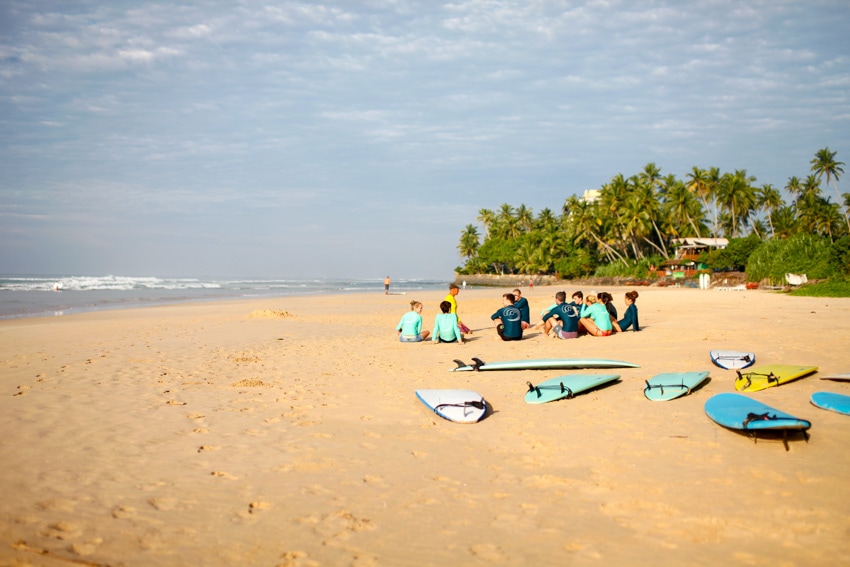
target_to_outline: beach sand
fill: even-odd
[[[2,503],[0,507],[0,565],[388,565],[839,565],[850,559],[850,417],[812,407],[809,395],[822,390],[850,394],[850,383],[819,380],[821,374],[850,372],[850,299],[795,298],[769,291],[724,291],[681,288],[638,288],[642,332],[560,341],[530,331],[522,342],[504,343],[496,338],[490,318],[506,289],[465,289],[458,297],[460,317],[475,331],[467,345],[399,344],[394,328],[412,298],[425,302],[425,327],[430,329],[444,292],[316,296],[175,305],[0,322]],[[734,391],[734,373],[711,365],[709,349],[754,350],[758,363],[817,364],[820,373],[751,396],[812,422],[810,439],[791,437],[787,452],[781,439],[752,439],[713,424],[702,411],[705,401],[716,393]],[[568,400],[533,406],[523,401],[527,381],[544,381],[566,371],[449,372],[454,358],[490,361],[560,357],[597,357],[632,361],[642,368],[616,370],[622,381]],[[484,396],[494,411],[476,425],[450,423],[430,412],[413,395],[418,388],[471,388]],[[644,380],[660,372],[711,370],[711,382],[688,396],[669,402],[649,402],[642,394]],[[551,302],[557,287],[524,288],[534,317]],[[623,313],[623,288],[607,288]]]

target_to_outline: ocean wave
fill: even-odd
[[[0,291],[100,291],[113,290],[117,291],[148,290],[181,290],[204,289],[218,289],[222,287],[218,282],[204,281],[196,279],[174,279],[151,277],[141,277],[111,276],[66,276],[54,278],[34,277],[6,277],[0,278]]]

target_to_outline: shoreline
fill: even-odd
[[[199,564],[324,565],[477,564],[678,565],[687,560],[699,564],[838,564],[844,558],[850,510],[844,471],[850,469],[848,417],[814,408],[808,397],[820,389],[850,394],[850,384],[820,380],[817,375],[849,371],[850,299],[797,298],[760,290],[733,292],[684,288],[637,287],[642,332],[562,341],[532,335],[514,344],[497,340],[490,317],[507,288],[469,288],[458,295],[460,316],[475,331],[466,345],[399,344],[394,329],[412,299],[425,303],[424,327],[430,329],[444,289],[386,296],[380,292],[226,300],[0,321],[0,359],[3,365],[0,423],[9,434],[0,444],[0,459],[9,464],[0,474],[8,495],[0,509],[0,563],[183,564],[189,555]],[[791,437],[787,453],[779,439],[752,439],[717,426],[704,415],[703,404],[715,393],[733,391],[734,373],[713,367],[707,353],[713,348],[754,350],[759,363],[815,364],[819,374],[751,396],[813,422],[809,441]],[[524,403],[525,386],[569,371],[449,372],[455,357],[467,361],[474,355],[486,361],[570,357],[618,359],[641,364],[638,369],[617,369],[618,383],[538,407]],[[478,424],[453,424],[428,411],[412,394],[420,388],[465,388],[481,393],[493,411]],[[672,402],[650,402],[642,395],[643,381],[659,372],[711,370],[708,384]],[[534,321],[556,291],[572,292],[580,286],[523,287]],[[622,313],[624,287],[595,287],[612,293]]]

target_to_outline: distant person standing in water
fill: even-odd
[[[390,276],[386,276],[384,280],[385,294],[386,295],[388,295],[391,282]]]

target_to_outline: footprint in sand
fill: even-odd
[[[174,510],[178,504],[178,500],[174,498],[168,497],[161,498],[152,498],[147,501],[151,506],[157,510],[161,511],[165,511]]]
[[[127,518],[135,516],[136,509],[130,506],[118,506],[112,510],[112,514],[111,514],[113,518],[120,519]]]
[[[38,508],[45,511],[53,511],[70,512],[74,511],[77,503],[75,501],[67,499],[51,499],[53,500],[48,500],[37,503]]]
[[[470,552],[475,556],[490,562],[504,562],[507,558],[498,546],[491,544],[477,544],[470,547]]]
[[[83,556],[92,555],[104,540],[99,537],[95,537],[83,542],[75,542],[69,546],[69,551],[77,555]]]
[[[270,509],[271,505],[269,502],[259,501],[249,503],[248,509],[249,513],[253,514],[258,511]]]
[[[229,480],[236,480],[238,477],[232,475],[228,473],[220,471],[213,471],[210,473],[212,477],[213,476],[225,478]]]
[[[59,521],[48,525],[47,529],[42,534],[43,536],[63,540],[73,539],[79,537],[83,532],[81,526],[77,523],[66,521]]]
[[[309,558],[309,556],[306,552],[298,551],[287,551],[280,555],[281,561],[274,567],[318,567],[320,563]]]

